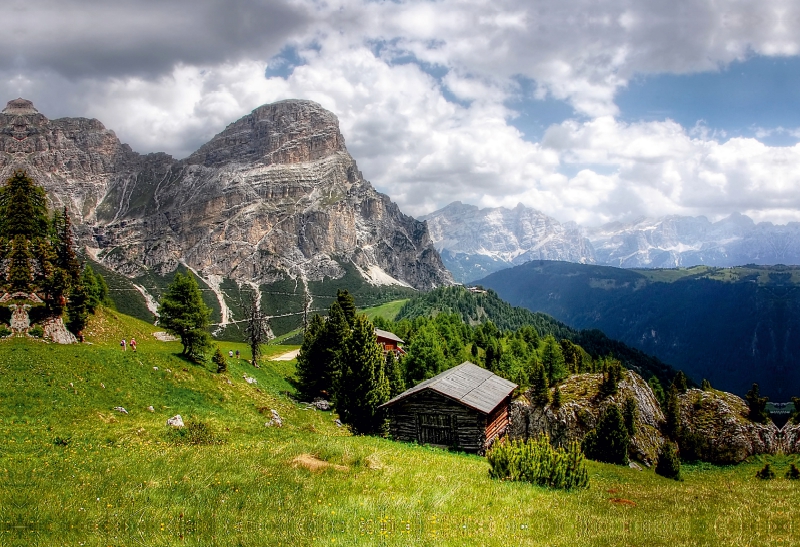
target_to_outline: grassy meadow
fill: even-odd
[[[150,324],[105,310],[87,328],[88,346],[60,346],[26,338],[0,339],[0,474],[0,545],[497,545],[579,546],[584,545],[799,545],[800,527],[794,518],[800,498],[800,484],[781,477],[795,457],[758,458],[734,467],[684,466],[684,482],[674,482],[644,471],[589,462],[590,489],[574,492],[550,491],[529,485],[490,480],[485,458],[368,437],[355,437],[335,424],[335,414],[311,409],[292,399],[294,362],[267,360],[294,347],[270,346],[258,369],[246,363],[249,353],[243,344],[220,342],[221,350],[240,349],[243,360],[231,359],[225,375],[179,358],[180,343],[157,341]],[[164,424],[175,413],[191,424],[196,436],[178,434]],[[753,477],[766,461],[771,461],[780,478],[764,482]],[[120,350],[119,339],[137,337],[138,352]],[[274,408],[283,419],[283,427],[266,426]],[[243,376],[257,379],[249,385]]]

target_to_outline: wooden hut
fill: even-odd
[[[519,386],[469,362],[465,362],[421,383],[390,400],[382,406],[388,410],[391,436],[396,440],[422,443],[473,452],[483,453],[497,437],[503,434],[509,424],[509,408],[512,392]]]
[[[391,351],[397,354],[405,354],[405,352],[399,345],[405,342],[393,333],[376,328],[375,333],[378,344],[382,346],[383,351],[387,352]]]

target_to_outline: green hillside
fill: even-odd
[[[748,266],[733,268],[700,267],[675,269],[635,270],[547,261],[537,261],[489,275],[480,283],[494,289],[505,300],[533,311],[544,312],[577,329],[599,329],[610,337],[657,357],[690,375],[697,382],[706,377],[715,387],[743,395],[755,381],[773,401],[786,401],[800,393],[800,369],[795,364],[800,358],[800,267],[778,266]]]
[[[434,315],[438,313],[453,313],[459,315],[465,322],[474,325],[490,320],[501,330],[516,330],[525,325],[533,326],[541,337],[552,335],[558,340],[566,339],[580,346],[594,358],[605,357],[611,354],[618,359],[627,367],[638,372],[644,377],[657,376],[664,385],[668,385],[676,373],[675,369],[655,358],[616,340],[611,339],[599,330],[576,330],[544,313],[534,313],[522,307],[516,307],[503,300],[492,290],[474,292],[460,286],[437,289],[411,298],[405,303],[396,316],[396,320],[409,319]]]
[[[666,480],[651,472],[589,462],[591,488],[569,493],[488,479],[488,465],[483,458],[369,437],[354,437],[334,424],[335,414],[313,410],[292,399],[293,362],[263,360],[259,369],[231,359],[227,375],[180,359],[178,342],[158,342],[149,323],[104,310],[86,329],[87,345],[59,346],[28,338],[0,339],[0,426],[6,441],[0,445],[0,511],[3,516],[3,545],[475,545],[506,546],[510,544],[583,545],[737,545],[750,541],[788,545],[793,541],[790,509],[800,502],[799,490],[789,480],[758,481],[753,475],[764,463],[759,459],[734,467],[684,466],[685,482]],[[188,422],[183,436],[169,429],[164,421],[178,413]],[[117,342],[124,336],[138,338],[138,352],[123,352]],[[781,474],[794,459],[782,457],[769,459]],[[283,427],[265,427],[274,408],[283,419]],[[245,346],[221,342],[222,349],[239,349],[248,357]],[[288,348],[268,347],[269,357]],[[243,374],[256,379],[258,384],[246,384]],[[112,409],[124,406],[127,415]]]

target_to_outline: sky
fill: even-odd
[[[715,221],[735,212],[778,224],[800,220],[800,2],[793,0],[224,0],[12,0],[4,8],[5,31],[0,34],[0,88],[8,99],[24,96],[48,117],[96,117],[139,153],[162,151],[184,158],[229,124],[260,105],[288,98],[311,99],[336,114],[347,146],[366,178],[413,216],[427,214],[455,200],[484,207],[527,205],[559,219],[589,226],[647,216],[704,215]]]

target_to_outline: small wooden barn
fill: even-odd
[[[518,386],[470,362],[465,362],[421,383],[390,400],[382,406],[388,410],[391,436],[396,440],[422,443],[473,452],[484,453],[494,440],[504,433],[509,424],[509,409],[512,393]]]

